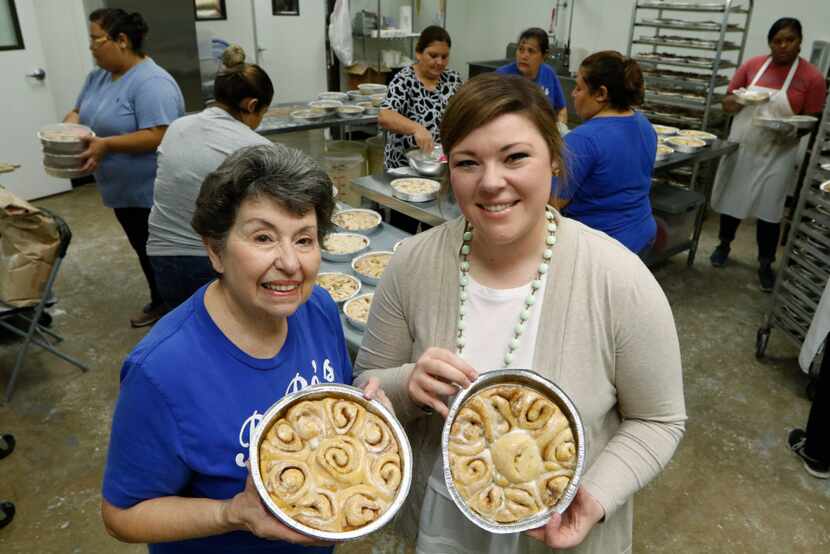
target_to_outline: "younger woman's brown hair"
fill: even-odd
[[[466,82],[451,99],[443,117],[441,128],[441,141],[445,154],[449,156],[453,148],[475,130],[506,114],[517,114],[525,116],[536,128],[547,144],[555,173],[564,172],[562,157],[563,142],[557,126],[557,117],[544,93],[538,85],[518,75],[507,75],[492,73],[484,73],[476,76]]]
[[[626,57],[616,51],[608,50],[595,53],[585,58],[580,67],[580,72],[591,93],[598,92],[603,85],[607,89],[610,107],[623,112],[643,103],[645,89],[643,76],[640,66],[635,60]]]

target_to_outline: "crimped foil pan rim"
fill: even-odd
[[[359,294],[343,303],[343,312],[344,316],[349,323],[358,329],[364,331],[367,329],[367,324],[359,321],[351,317],[346,309],[348,304],[362,297],[375,294],[371,292]]]
[[[342,300],[337,300],[332,295],[332,301],[333,299],[337,305],[344,304],[350,300],[360,295],[363,285],[359,278],[353,275],[339,271],[329,271],[327,272],[318,272],[317,278],[324,275],[342,275],[353,279],[358,282],[358,287],[356,291],[350,296]]]
[[[255,487],[262,501],[270,512],[285,525],[302,534],[327,541],[342,542],[355,540],[379,530],[393,519],[404,503],[411,487],[413,472],[413,459],[412,450],[403,426],[391,412],[377,400],[367,400],[363,395],[363,391],[353,386],[341,384],[317,384],[282,398],[270,407],[264,414],[251,439],[249,449],[250,470]],[[298,401],[332,396],[340,396],[356,401],[383,419],[391,428],[399,446],[403,468],[401,483],[395,498],[386,511],[375,521],[359,529],[338,533],[319,530],[305,525],[286,515],[272,500],[263,482],[259,467],[259,447],[265,431],[279,414]]]
[[[375,216],[378,222],[375,226],[367,229],[354,230],[341,227],[333,221],[334,227],[340,232],[362,234],[368,235],[377,232],[382,225],[383,219],[380,213],[374,210],[363,208],[347,208],[345,209],[338,209],[332,214],[332,218],[339,213],[348,212],[361,212],[370,213]]]
[[[453,401],[443,427],[441,443],[445,483],[452,499],[461,512],[472,522],[479,527],[494,534],[505,534],[516,533],[543,526],[554,512],[563,513],[571,503],[577,492],[585,464],[585,434],[581,417],[569,396],[558,386],[544,377],[530,370],[520,369],[501,369],[483,373],[467,388],[460,391]],[[577,444],[577,463],[574,469],[574,476],[557,504],[529,519],[513,524],[497,524],[486,520],[473,511],[466,503],[455,488],[450,468],[448,447],[451,425],[465,400],[472,395],[490,386],[511,383],[527,385],[541,391],[557,404],[571,423]]]
[[[361,249],[348,253],[333,253],[326,250],[321,246],[320,250],[322,258],[328,261],[337,262],[346,262],[363,253],[371,247],[371,238],[361,233],[353,231],[339,231],[326,235],[345,235],[358,236],[365,239],[365,245]]]
[[[393,196],[402,200],[413,202],[426,202],[434,200],[437,198],[441,188],[440,183],[434,179],[431,179],[423,177],[403,177],[392,180],[390,183],[392,190]],[[422,193],[409,193],[402,191],[395,187],[395,183],[403,180],[409,181],[412,180],[421,180],[428,181],[437,185],[434,191]]]
[[[375,278],[362,273],[357,270],[356,265],[359,260],[365,257],[381,254],[388,254],[390,258],[394,255],[394,251],[379,250],[375,251],[371,251],[365,252],[353,258],[351,264],[351,268],[354,274],[362,281],[368,285],[373,286],[377,286],[380,282],[381,278]]]

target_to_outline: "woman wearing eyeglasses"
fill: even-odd
[[[140,327],[152,324],[165,313],[166,308],[157,290],[146,248],[148,233],[148,218],[153,202],[153,185],[156,174],[156,151],[169,124],[184,113],[184,101],[180,88],[170,74],[143,52],[142,44],[149,27],[140,14],[117,9],[98,9],[90,14],[90,49],[98,67],[89,74],[72,111],[64,118],[64,122],[81,123],[92,128],[96,136],[88,140],[88,149],[81,155],[86,159],[85,170],[94,171],[95,179],[105,205],[113,210],[139,260],[150,290],[150,303],[130,319],[132,326]]]

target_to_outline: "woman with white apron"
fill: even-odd
[[[772,55],[752,58],[738,70],[729,87],[730,94],[723,101],[724,110],[735,114],[728,140],[739,143],[739,149],[724,159],[717,173],[711,199],[712,208],[721,214],[719,237],[720,243],[710,257],[713,267],[722,267],[726,261],[740,221],[748,217],[757,219],[756,229],[761,291],[770,292],[774,284],[773,264],[780,232],[780,223],[787,194],[795,180],[799,136],[793,124],[774,122],[775,129],[759,125],[762,120],[782,120],[804,112],[805,108],[818,112],[814,105],[819,91],[810,90],[820,72],[799,56],[802,35],[800,23],[796,19],[782,18],[773,25],[767,36]],[[765,103],[742,106],[747,93],[756,93],[756,97],[769,96]],[[775,88],[775,82],[786,69],[786,75],[780,88]],[[800,99],[799,107],[792,104],[793,93]],[[734,91],[752,77],[744,91]],[[822,105],[826,91],[820,91]]]

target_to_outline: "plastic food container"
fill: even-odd
[[[77,155],[69,155],[51,154],[44,152],[43,159],[43,166],[55,169],[67,169],[78,170],[85,164],[84,159]]]
[[[442,436],[442,451],[445,482],[453,500],[463,514],[478,527],[495,534],[516,533],[543,526],[554,512],[562,513],[567,509],[576,494],[584,469],[586,448],[584,427],[579,412],[567,394],[555,384],[533,371],[518,369],[503,369],[483,373],[467,388],[460,391],[451,405],[444,426]],[[530,388],[553,402],[567,419],[572,431],[575,449],[576,461],[570,481],[557,502],[552,507],[542,510],[531,516],[513,523],[495,523],[485,518],[468,506],[455,484],[450,465],[449,445],[452,426],[467,399],[486,389],[501,385],[520,385]]]
[[[387,525],[401,508],[410,490],[413,470],[413,459],[411,446],[402,426],[395,416],[378,401],[365,399],[361,390],[351,386],[339,384],[318,384],[284,397],[273,405],[265,412],[250,441],[249,454],[252,479],[265,508],[284,524],[297,532],[326,541],[351,541],[370,534]],[[283,425],[290,425],[285,416],[293,406],[306,401],[318,401],[323,399],[345,400],[357,404],[365,410],[366,417],[355,425],[365,426],[370,416],[378,418],[387,425],[392,435],[389,439],[397,442],[400,465],[400,481],[389,505],[377,518],[363,526],[349,531],[338,532],[321,530],[302,523],[280,508],[268,492],[262,472],[260,450],[272,426],[281,420]],[[373,458],[375,463],[381,456],[371,453],[366,443],[355,438],[345,446],[350,446],[356,451],[360,450],[365,459]],[[307,448],[313,439],[306,441],[296,432],[295,438]],[[334,425],[334,414],[323,413],[328,425]],[[320,443],[339,439],[342,435],[332,437],[328,434]],[[319,463],[320,454],[312,453],[314,464]],[[355,429],[353,434],[359,434],[361,429]],[[367,483],[372,477],[363,477]],[[335,462],[340,459],[339,452]],[[344,509],[343,504],[337,509]],[[333,451],[337,446],[331,445]]]
[[[326,116],[326,112],[321,110],[311,109],[303,109],[301,110],[297,110],[290,113],[290,118],[300,121],[317,121],[321,119]]]
[[[374,83],[364,83],[358,85],[358,88],[361,93],[365,95],[382,94],[386,94],[387,90],[387,86],[382,84]]]
[[[91,128],[84,125],[70,123],[49,124],[40,129],[37,135],[42,144],[44,153],[60,155],[67,155],[80,154],[86,150],[86,144],[82,139],[86,137],[94,137],[95,135]]]
[[[365,115],[377,115],[379,112],[379,107],[375,105],[370,101],[362,101],[355,104],[364,108]]]
[[[336,110],[338,117],[345,119],[351,118],[359,116],[363,114],[365,110],[362,106],[354,105],[345,105],[337,108]]]
[[[342,106],[344,102],[337,100],[315,100],[308,103],[310,108],[318,110],[322,110],[327,113],[331,114],[336,112],[338,108]]]
[[[318,99],[323,101],[327,100],[331,100],[343,102],[345,101],[350,97],[347,93],[335,91],[330,91],[326,92],[322,92],[318,94]]]

